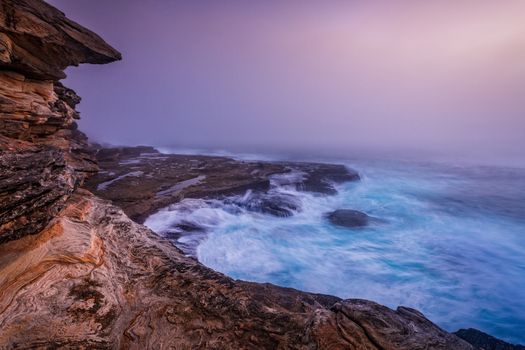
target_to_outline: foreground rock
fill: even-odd
[[[334,225],[349,228],[357,228],[367,226],[370,221],[370,217],[366,214],[362,212],[356,210],[346,209],[340,209],[329,213],[326,215],[329,221]]]
[[[369,301],[359,300],[342,300],[330,296],[311,294],[271,285],[236,281],[205,267],[193,259],[185,257],[181,252],[146,228],[133,222],[119,209],[83,191],[79,191],[67,201],[67,206],[48,228],[41,233],[0,245],[0,348],[75,348],[190,349],[201,348],[224,349],[444,349],[473,349],[466,342],[440,329],[413,309],[399,308],[395,311]]]
[[[490,335],[475,329],[470,328],[468,329],[461,329],[454,333],[454,334],[468,342],[478,349],[489,350],[525,350],[525,346],[511,344],[504,341],[498,339]]]
[[[75,120],[80,117],[74,108],[80,99],[73,91],[63,86],[57,79],[65,77],[64,68],[82,63],[106,63],[119,59],[121,55],[95,34],[70,21],[60,12],[39,0],[0,0],[0,199],[0,243],[38,232],[62,209],[66,200],[85,178],[97,171],[96,163],[89,153],[85,151],[86,137],[76,129]]]

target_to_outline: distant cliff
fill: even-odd
[[[97,171],[95,159],[85,150],[86,137],[76,129],[78,95],[58,82],[67,66],[83,63],[106,63],[120,59],[120,54],[93,33],[66,19],[61,12],[39,0],[0,0],[0,348],[168,349],[212,348],[217,349],[317,349],[473,349],[467,342],[438,328],[416,310],[400,307],[395,311],[369,301],[345,300],[330,296],[312,294],[271,285],[236,281],[212,270],[190,258],[143,226],[130,220],[120,209],[86,191],[78,188],[85,178]]]

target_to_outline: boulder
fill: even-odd
[[[348,209],[339,209],[325,215],[331,223],[338,226],[350,228],[358,228],[363,227],[368,225],[370,221],[370,217],[366,214],[362,212],[356,210]]]

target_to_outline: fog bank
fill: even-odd
[[[385,1],[363,2],[333,1],[224,1],[52,0],[53,4],[73,19],[97,32],[123,53],[124,61],[106,66],[83,66],[69,70],[67,83],[83,97],[81,127],[94,140],[118,144],[138,144],[257,151],[271,150],[343,152],[359,150],[425,152],[483,157],[521,157],[525,144],[525,1]]]

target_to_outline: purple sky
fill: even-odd
[[[382,149],[431,150],[476,155],[511,155],[522,158],[525,139],[525,1],[446,0],[424,1],[272,1],[82,0],[51,0],[53,4],[74,20],[98,33],[123,54],[123,61],[105,66],[85,66],[69,69],[66,83],[83,97],[81,127],[92,139],[117,144],[147,144],[189,147],[228,148],[236,150],[298,149],[349,151],[366,148]]]

